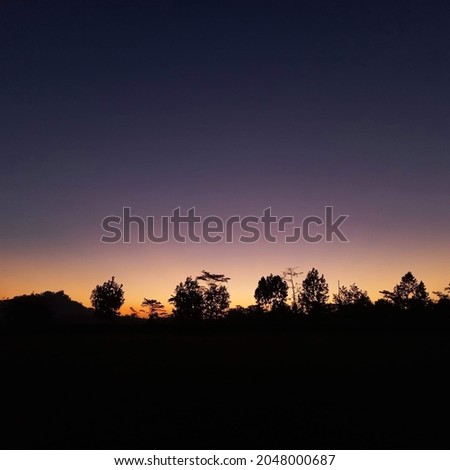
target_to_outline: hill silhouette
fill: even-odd
[[[0,301],[0,323],[4,324],[27,325],[63,325],[90,324],[99,322],[93,314],[93,310],[84,306],[80,303],[71,299],[64,291],[52,292],[48,290],[42,293],[17,296],[13,298]]]

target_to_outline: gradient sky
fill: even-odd
[[[6,1],[0,2],[0,218],[0,298],[35,291],[62,290],[88,306],[91,289],[113,275],[125,286],[125,313],[145,296],[166,302],[178,282],[205,269],[232,277],[229,286],[233,304],[250,304],[259,277],[296,265],[305,273],[313,266],[323,273],[335,293],[338,279],[344,286],[355,282],[375,299],[380,289],[390,289],[408,269],[431,290],[443,289],[450,280],[450,27],[450,9],[446,1],[198,1]],[[335,212],[350,215],[343,227],[350,243],[246,244],[101,244],[101,220],[130,206],[134,214],[161,216],[180,206],[184,212],[194,205],[201,216],[259,215],[269,205],[277,216],[323,215],[325,205],[334,205]]]

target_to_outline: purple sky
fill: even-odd
[[[288,1],[22,2],[7,1],[0,3],[0,150],[1,156],[0,297],[32,291],[63,289],[86,304],[92,287],[114,274],[125,284],[128,304],[136,306],[145,295],[166,301],[177,282],[204,269],[229,275],[233,303],[250,303],[258,278],[271,272],[278,273],[291,264],[305,271],[316,265],[334,287],[338,279],[347,284],[356,282],[375,297],[379,289],[390,288],[409,269],[431,289],[442,289],[450,280],[449,216],[450,136],[450,11],[446,2],[354,2]],[[323,215],[324,205],[333,205],[337,212],[351,215],[346,225],[350,244],[307,244],[205,245],[101,245],[101,219],[130,206],[138,215],[168,215],[178,205],[184,210],[194,206],[202,216],[259,215],[269,205],[278,216]]]

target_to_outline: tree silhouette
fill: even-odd
[[[284,306],[288,293],[288,286],[285,280],[283,280],[279,275],[275,275],[270,274],[269,276],[261,278],[255,291],[254,296],[259,307],[260,307],[266,310],[275,310]]]
[[[340,307],[351,305],[365,307],[371,304],[371,301],[368,295],[367,291],[363,291],[359,289],[357,285],[353,283],[349,288],[343,286],[338,288],[338,294],[333,294],[333,299],[334,303]]]
[[[204,281],[208,284],[213,283],[227,283],[230,279],[231,278],[225,276],[222,274],[217,274],[209,273],[208,271],[202,270],[202,274],[196,277],[198,278],[195,279]]]
[[[228,309],[230,304],[230,296],[226,286],[213,284],[203,292],[204,308],[204,313],[205,317],[211,319],[223,317]]]
[[[155,319],[166,313],[166,312],[162,303],[155,299],[150,299],[144,298],[143,302],[141,304],[142,307],[146,307],[149,309],[148,316],[149,319]]]
[[[401,279],[400,283],[395,286],[394,287],[393,291],[384,290],[380,292],[386,300],[392,303],[397,307],[404,310],[414,307],[425,307],[430,301],[429,295],[423,282],[422,281],[418,282],[411,272],[407,272]]]
[[[424,283],[425,282],[421,281],[418,284],[416,289],[411,303],[413,307],[415,307],[422,308],[427,306],[430,302],[430,298]]]
[[[295,278],[303,272],[297,272],[298,267],[287,267],[283,273],[283,277],[285,281],[289,283],[291,288],[292,294],[292,310],[297,312],[298,284],[295,279]]]
[[[328,295],[329,287],[323,275],[319,276],[318,269],[313,268],[307,273],[306,277],[302,283],[302,288],[299,297],[299,302],[304,313],[309,314],[322,312],[329,297]]]
[[[138,312],[135,308],[131,307],[130,308],[130,312],[131,312],[129,316],[132,318],[139,318],[139,312],[143,312],[145,311],[141,310]]]
[[[195,280],[190,276],[186,278],[185,283],[180,283],[175,289],[174,294],[168,301],[173,304],[175,308],[173,314],[176,318],[185,319],[198,319],[202,318],[203,308],[203,299],[202,290],[197,280]]]
[[[450,282],[447,287],[444,288],[444,292],[440,291],[433,291],[433,293],[437,296],[439,300],[449,300],[450,298]]]
[[[438,301],[436,305],[437,309],[437,311],[445,312],[450,310],[450,282],[447,287],[444,288],[444,292],[440,291],[433,291],[434,294],[438,297]]]
[[[213,274],[203,270],[201,275],[195,279],[206,282],[206,287],[202,287],[203,303],[203,316],[209,319],[216,319],[224,316],[230,305],[230,296],[227,288],[224,284],[228,282],[230,278],[226,277],[222,274]]]
[[[97,285],[95,289],[92,292],[90,297],[91,303],[97,314],[106,317],[114,317],[120,315],[119,309],[124,304],[124,296],[123,285],[116,283],[114,275],[112,278],[101,285]]]

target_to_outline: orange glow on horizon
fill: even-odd
[[[379,291],[392,288],[408,270],[412,272],[418,280],[423,280],[430,294],[447,286],[450,279],[450,269],[446,260],[450,259],[449,247],[443,243],[439,248],[430,244],[417,250],[418,242],[407,244],[401,240],[386,247],[366,245],[362,243],[301,245],[273,245],[265,243],[231,245],[189,244],[141,245],[99,245],[89,250],[79,247],[69,252],[55,253],[50,250],[23,252],[17,255],[9,253],[3,255],[3,268],[0,274],[0,298],[35,292],[64,290],[70,297],[86,306],[90,306],[90,293],[95,286],[102,283],[114,275],[119,283],[124,284],[125,304],[121,310],[122,314],[130,314],[130,306],[138,310],[144,297],[156,299],[163,303],[169,312],[173,307],[167,302],[176,285],[190,275],[195,276],[205,269],[211,272],[221,273],[231,278],[228,284],[232,306],[241,305],[246,306],[254,303],[253,293],[260,277],[270,274],[281,274],[287,266],[298,266],[303,273],[298,279],[300,283],[310,268],[315,267],[325,276],[330,288],[330,301],[337,290],[337,283],[348,286],[355,282],[362,290],[367,290],[373,301],[380,297]]]

